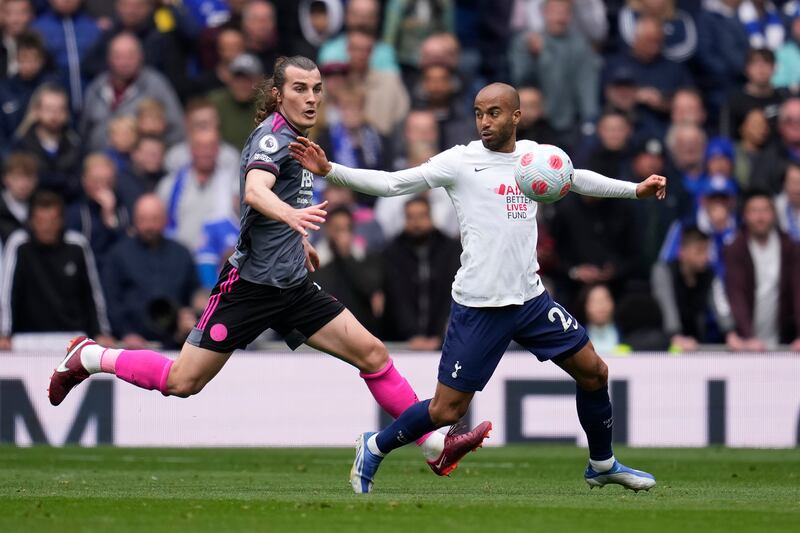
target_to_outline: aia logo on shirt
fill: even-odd
[[[529,212],[529,205],[532,201],[525,196],[516,184],[500,184],[498,187],[490,189],[496,194],[505,197],[504,208],[507,218],[511,220],[526,220]]]

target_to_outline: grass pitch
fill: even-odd
[[[525,531],[704,532],[800,531],[800,450],[656,449],[617,449],[617,454],[626,464],[653,472],[660,484],[649,493],[626,491],[616,485],[590,491],[582,479],[586,451],[570,447],[527,446],[483,449],[467,457],[451,478],[436,478],[423,463],[419,451],[407,448],[392,454],[382,465],[373,495],[353,495],[347,480],[353,454],[349,449],[162,449],[0,448],[0,532],[139,531],[223,532],[228,531],[355,531],[416,533],[422,531],[459,532]]]

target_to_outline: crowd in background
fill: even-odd
[[[335,162],[364,168],[394,170],[421,164],[440,151],[477,139],[471,99],[486,82],[507,81],[519,89],[522,115],[517,137],[564,147],[577,166],[636,183],[653,173],[668,176],[668,200],[636,202],[569,195],[553,206],[540,206],[538,256],[545,285],[585,324],[599,352],[672,349],[690,351],[707,344],[725,344],[732,350],[800,349],[800,1],[726,0],[155,0],[1,0],[0,9],[0,152],[3,188],[0,197],[0,349],[9,349],[20,334],[84,331],[107,345],[179,347],[201,312],[207,295],[238,237],[240,150],[253,127],[258,86],[279,55],[304,55],[317,60],[325,83],[325,100],[312,135]],[[439,350],[449,313],[450,285],[459,263],[458,223],[446,192],[440,188],[420,196],[376,199],[315,180],[315,198],[330,201],[327,223],[313,238],[322,263],[312,278],[344,303],[372,331],[388,341],[405,341],[412,349]]]

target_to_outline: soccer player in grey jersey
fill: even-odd
[[[236,249],[222,270],[204,312],[174,362],[155,351],[105,348],[82,336],[73,339],[62,362],[50,378],[49,397],[52,404],[59,405],[71,389],[94,373],[107,372],[140,387],[183,398],[196,394],[219,372],[235,349],[244,348],[268,327],[279,332],[292,350],[304,343],[358,367],[376,401],[394,418],[418,400],[416,394],[394,366],[383,343],[369,333],[341,303],[310,281],[307,274],[318,266],[318,256],[307,240],[309,230],[317,230],[326,217],[325,204],[311,205],[313,175],[288,155],[288,144],[314,126],[322,96],[322,80],[316,64],[299,56],[277,59],[273,77],[264,81],[255,127],[242,152],[240,178],[241,230]],[[430,468],[439,475],[447,475],[465,454],[480,445],[492,426],[487,422],[461,435],[432,432],[418,439]]]

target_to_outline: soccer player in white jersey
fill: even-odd
[[[453,424],[465,414],[475,392],[483,389],[513,339],[542,361],[551,360],[575,379],[578,417],[587,436],[590,456],[584,477],[591,487],[615,483],[636,491],[649,489],[657,483],[651,474],[626,467],[615,459],[612,449],[612,408],[608,393],[608,370],[589,340],[583,327],[547,293],[538,277],[536,203],[525,199],[514,184],[514,166],[520,155],[534,148],[535,142],[516,139],[516,127],[520,120],[519,97],[514,87],[496,82],[482,89],[475,99],[474,112],[480,140],[451,148],[417,167],[392,173],[353,169],[329,162],[319,146],[302,137],[290,145],[291,155],[313,173],[326,176],[327,181],[380,197],[417,193],[435,187],[444,187],[453,202],[458,217],[463,247],[461,266],[452,285],[453,306],[440,361],[437,388],[433,398],[412,405],[380,433],[367,432],[359,436],[350,480],[355,493],[371,492],[375,474],[384,455],[434,429]],[[666,197],[666,178],[654,175],[638,184],[608,178],[587,170],[576,170],[571,191],[591,196],[625,198]],[[526,209],[509,211],[507,205],[521,202]]]

